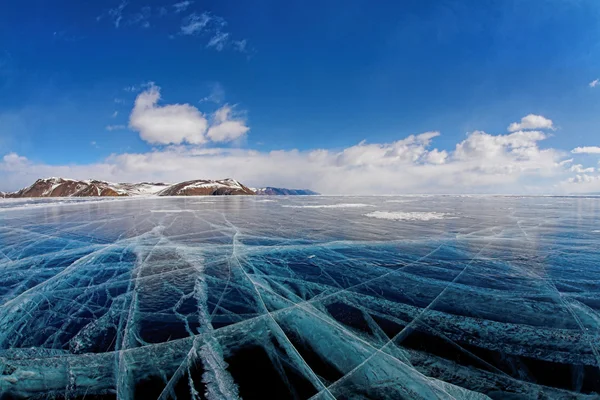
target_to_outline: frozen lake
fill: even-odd
[[[598,398],[600,387],[600,198],[560,197],[424,196],[368,197],[231,197],[147,198],[107,200],[0,200],[0,398],[79,399],[461,399]]]

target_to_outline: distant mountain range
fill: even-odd
[[[253,189],[257,195],[319,195],[319,193],[306,189],[291,189],[271,187],[267,187],[263,188]]]
[[[97,180],[77,180],[65,178],[54,177],[50,178],[39,179],[30,186],[15,192],[0,192],[0,198],[74,197],[113,197],[136,196],[195,196],[218,195],[316,195],[317,193],[306,189],[300,190],[269,187],[254,189],[250,189],[234,179],[212,180],[192,180],[174,184],[145,182],[137,183],[114,183]]]

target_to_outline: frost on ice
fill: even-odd
[[[198,198],[140,199],[122,201],[5,203],[0,214],[0,398],[75,399],[406,399],[597,398],[600,391],[600,268],[597,199],[463,198],[445,196],[423,198],[411,203],[374,197],[290,199],[266,202],[250,197],[225,197],[200,202]],[[405,225],[376,219],[409,220]],[[364,206],[374,211],[366,218]]]

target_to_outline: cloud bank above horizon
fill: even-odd
[[[190,104],[160,104],[161,88],[149,82],[137,96],[129,118],[129,133],[137,132],[142,140],[157,147],[148,152],[113,154],[97,163],[66,165],[49,165],[32,161],[13,152],[4,155],[0,164],[1,190],[14,190],[29,185],[39,177],[60,176],[81,179],[93,178],[119,182],[150,181],[176,182],[191,179],[232,177],[250,186],[277,186],[295,188],[308,188],[326,194],[467,193],[574,193],[600,190],[600,177],[596,168],[573,163],[573,159],[565,159],[568,152],[539,146],[555,128],[552,120],[540,115],[530,114],[509,125],[507,134],[492,134],[477,130],[469,133],[449,151],[434,148],[434,142],[441,132],[433,131],[408,136],[389,143],[370,143],[366,141],[341,149],[330,149],[259,151],[254,149],[222,146],[226,142],[236,141],[249,132],[246,120],[233,112],[233,107],[225,104],[209,116]],[[597,153],[597,148],[582,147],[573,149],[571,153]]]

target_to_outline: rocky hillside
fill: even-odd
[[[252,190],[233,179],[226,179],[222,180],[195,180],[178,183],[171,186],[157,193],[160,196],[187,196],[210,195],[252,195],[256,194]]]
[[[39,179],[30,186],[16,192],[6,193],[4,197],[9,198],[53,197],[114,197],[153,194],[170,186],[164,183],[113,183],[97,180],[79,180],[51,177],[53,178]]]
[[[220,195],[319,195],[315,192],[307,189],[292,189],[269,187],[254,189],[249,188],[234,179],[212,180],[193,180],[174,184],[145,182],[137,183],[115,183],[98,180],[78,180],[53,177],[51,178],[39,179],[29,186],[18,191],[9,193],[0,192],[0,198],[75,197],[115,197],[153,195],[164,196],[195,196]]]
[[[257,195],[319,195],[319,193],[306,189],[290,189],[282,188],[269,187],[254,189],[254,190]]]

